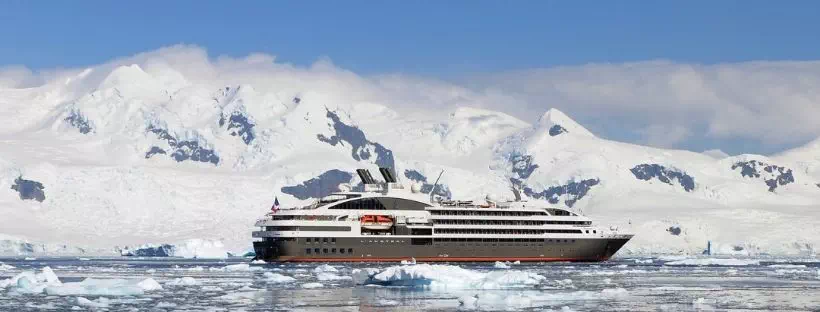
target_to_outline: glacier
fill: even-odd
[[[820,194],[820,139],[776,155],[728,155],[656,148],[608,140],[604,134],[595,134],[559,110],[551,108],[535,120],[522,120],[506,113],[482,108],[488,97],[463,89],[410,91],[390,83],[323,66],[300,68],[259,57],[223,63],[212,72],[197,71],[173,58],[175,53],[192,53],[183,47],[161,53],[146,53],[88,67],[62,70],[40,84],[24,87],[0,86],[0,225],[0,255],[17,256],[59,255],[117,255],[222,258],[247,253],[254,221],[269,210],[275,197],[286,207],[302,206],[344,184],[358,186],[354,169],[391,165],[405,183],[421,184],[423,192],[432,192],[434,179],[443,171],[435,196],[479,201],[489,196],[511,200],[510,186],[522,187],[525,199],[570,208],[612,227],[637,234],[618,255],[700,254],[711,241],[713,254],[739,256],[773,255],[816,256],[820,241],[820,220],[816,219]],[[238,70],[255,72],[250,78],[231,74]],[[433,109],[424,102],[452,104]]]

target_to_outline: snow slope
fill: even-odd
[[[820,197],[820,140],[776,156],[744,155],[724,157],[684,151],[653,148],[601,139],[555,108],[529,123],[499,112],[469,106],[472,97],[461,90],[441,90],[457,99],[455,108],[443,111],[418,108],[414,114],[399,113],[389,95],[404,92],[352,74],[316,66],[305,71],[252,58],[244,65],[270,69],[256,73],[253,79],[234,79],[192,70],[173,60],[149,54],[84,69],[65,71],[37,87],[0,89],[0,245],[0,254],[119,254],[124,246],[175,244],[184,256],[218,256],[229,251],[238,255],[249,249],[253,221],[268,210],[275,195],[284,206],[305,205],[314,197],[335,190],[340,183],[358,184],[354,169],[363,167],[392,166],[404,182],[421,183],[428,188],[443,169],[441,195],[467,199],[482,199],[488,194],[509,198],[511,184],[521,188],[530,200],[574,208],[596,219],[638,234],[622,253],[670,253],[699,254],[710,240],[716,253],[753,255],[757,254],[814,255],[820,243],[818,213]]]

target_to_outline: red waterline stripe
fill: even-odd
[[[539,262],[553,262],[566,261],[571,262],[594,261],[606,261],[606,258],[601,259],[589,258],[559,258],[537,257],[423,257],[414,259],[421,262],[483,262],[506,261]],[[388,258],[376,258],[372,257],[364,258],[297,258],[295,257],[291,258],[281,257],[272,260],[282,262],[393,262],[408,261],[412,259],[408,257]]]

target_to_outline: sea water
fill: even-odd
[[[441,264],[353,263],[303,263],[273,264],[251,263],[249,259],[207,260],[156,258],[0,258],[0,311],[279,311],[416,311],[420,310],[499,311],[658,311],[745,310],[820,310],[820,262],[813,259],[624,258],[602,263],[463,263]]]

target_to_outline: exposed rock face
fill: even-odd
[[[555,136],[568,132],[565,128],[560,125],[554,125],[548,130],[549,135],[554,137]]]
[[[145,158],[148,159],[152,157],[152,156],[156,154],[160,154],[165,155],[166,153],[167,152],[163,149],[155,146],[152,146],[150,150],[146,153]]]
[[[667,230],[671,235],[675,235],[676,236],[680,235],[682,231],[680,227],[678,226],[670,226]]]
[[[552,204],[556,204],[560,202],[562,196],[567,196],[564,202],[568,207],[572,207],[575,203],[583,198],[589,191],[592,187],[600,183],[600,179],[585,179],[587,180],[575,181],[570,181],[563,185],[553,186],[547,188],[539,192],[528,186],[523,187],[523,193],[532,198],[545,199]],[[519,181],[512,181],[514,185]]]
[[[515,153],[510,155],[509,160],[512,165],[512,172],[517,176],[513,177],[519,180],[524,180],[528,178],[539,166],[533,163],[533,156]]]
[[[219,120],[219,126],[222,127],[227,125],[227,130],[230,135],[240,137],[246,145],[250,145],[255,138],[255,130],[254,132],[255,123],[243,112],[236,111],[227,116],[224,113]]]
[[[358,161],[365,160],[371,160],[380,167],[394,168],[394,159],[392,151],[378,143],[369,141],[362,130],[354,126],[350,126],[342,122],[337,114],[328,110],[327,117],[330,121],[335,133],[329,138],[321,134],[316,135],[318,139],[333,146],[340,144],[344,146],[346,142],[351,148],[351,155],[353,159]]]
[[[742,176],[748,178],[756,178],[763,179],[770,192],[774,192],[778,186],[783,186],[795,182],[791,169],[754,160],[748,161],[741,161],[732,165],[731,169],[735,170],[739,168]]]
[[[686,173],[676,169],[668,168],[658,164],[641,164],[634,167],[630,170],[637,179],[648,181],[652,179],[656,179],[671,186],[673,178],[682,186],[685,191],[690,192],[694,190],[695,186],[695,182],[694,178]]]
[[[23,179],[22,177],[18,177],[14,182],[10,189],[17,191],[21,200],[35,200],[39,202],[43,202],[45,200],[44,187],[42,183],[36,181]]]
[[[325,172],[314,178],[312,178],[297,185],[291,186],[286,186],[281,188],[281,192],[292,195],[298,199],[303,200],[311,198],[318,198],[326,196],[334,192],[338,191],[339,185],[343,183],[349,183],[353,176],[352,174],[340,170],[334,169]]]
[[[150,125],[146,130],[153,133],[161,140],[166,141],[172,152],[169,156],[178,162],[189,160],[211,163],[218,166],[220,160],[215,151],[201,146],[199,141],[195,140],[187,140],[179,141],[175,136],[171,134],[165,129]],[[165,150],[154,145],[146,154],[145,157],[149,158],[157,154],[166,154]]]
[[[94,132],[94,126],[80,111],[76,109],[70,110],[68,116],[63,120],[70,125],[78,130],[82,134],[88,134]]]
[[[404,172],[405,177],[410,180],[417,182],[422,183],[421,192],[428,194],[433,190],[434,184],[428,183],[427,177],[415,170],[406,169]],[[447,185],[440,183],[435,188],[434,194],[443,198],[447,199],[451,199],[452,197],[451,191]]]

